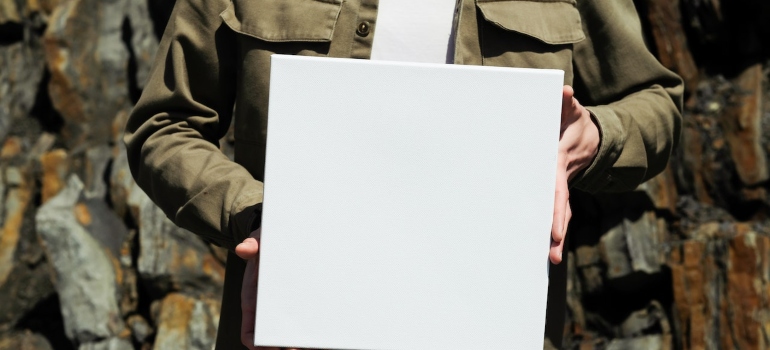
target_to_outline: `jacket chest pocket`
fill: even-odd
[[[229,28],[243,36],[239,41],[244,49],[255,48],[282,54],[323,55],[327,53],[342,5],[342,0],[233,0],[228,8],[219,15]]]
[[[565,71],[565,83],[571,84],[573,78],[572,59],[572,46],[585,38],[582,28],[581,18],[574,0],[475,0],[479,14],[479,25],[483,65],[535,68],[561,69]]]

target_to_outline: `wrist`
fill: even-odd
[[[568,154],[567,171],[568,179],[572,179],[575,175],[589,167],[595,160],[598,154],[601,141],[601,134],[600,129],[593,115],[586,109],[581,107],[582,111],[580,119],[581,129],[580,136],[581,140],[576,147],[573,147]]]

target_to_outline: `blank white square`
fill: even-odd
[[[255,341],[256,345],[340,349],[526,349],[542,347],[547,293],[547,258],[553,205],[563,71],[373,61],[274,55],[272,61]]]

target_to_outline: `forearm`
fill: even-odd
[[[161,128],[141,127],[126,137],[131,168],[138,184],[166,214],[175,223],[217,244],[231,249],[247,237],[255,212],[253,206],[262,201],[262,184],[254,179],[246,170],[223,155],[216,146],[200,138],[180,121]],[[150,117],[151,122],[164,117],[157,114]]]

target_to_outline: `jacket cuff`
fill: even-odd
[[[625,138],[625,134],[623,130],[623,126],[619,118],[613,110],[607,106],[585,107],[590,113],[600,132],[600,143],[598,153],[589,167],[575,177],[572,181],[571,185],[581,190],[591,193],[596,193],[611,187],[615,180],[611,174],[612,166],[621,154]]]
[[[261,222],[262,194],[261,188],[259,191],[248,192],[241,195],[231,211],[230,222],[230,228],[233,240],[232,246],[227,248],[234,251],[235,246],[241,243],[244,239],[248,238],[253,231],[260,227]]]

